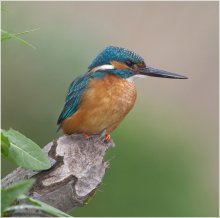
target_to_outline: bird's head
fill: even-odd
[[[137,76],[137,77],[146,76],[161,77],[165,78],[178,79],[187,79],[187,77],[183,76],[163,70],[162,70],[147,66],[146,65],[143,58],[134,52],[123,48],[112,46],[110,46],[106,48],[100,53],[99,53],[89,66],[89,71],[93,72],[100,71],[106,71],[116,75],[122,78],[126,79]]]

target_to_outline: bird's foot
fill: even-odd
[[[109,133],[107,133],[105,137],[105,141],[106,143],[110,141],[111,139],[111,137]]]
[[[106,130],[103,130],[101,134],[97,134],[89,135],[89,134],[84,132],[82,133],[81,133],[83,137],[87,140],[95,140],[97,138],[99,141],[100,139],[106,144],[108,144],[111,140],[111,138],[110,133],[106,133]]]

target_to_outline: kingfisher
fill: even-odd
[[[66,97],[63,109],[58,119],[57,123],[64,133],[69,135],[75,133],[82,134],[88,138],[92,135],[100,134],[104,129],[106,132],[106,141],[110,141],[110,134],[121,122],[132,108],[136,100],[137,92],[133,79],[139,77],[158,77],[174,79],[187,79],[187,77],[183,76],[163,70],[154,68],[146,65],[144,59],[136,53],[130,50],[124,48],[113,46],[108,46],[98,54],[88,67],[88,71],[82,75],[78,76],[70,85]]]

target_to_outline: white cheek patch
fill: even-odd
[[[106,65],[102,65],[94,68],[91,70],[91,72],[95,72],[99,70],[104,70],[111,69],[115,69],[113,65],[109,64],[109,66],[107,63]]]
[[[126,79],[127,81],[133,83],[135,79],[142,78],[147,78],[147,76],[138,74],[139,75],[135,75],[130,77]]]

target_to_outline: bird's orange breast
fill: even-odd
[[[120,78],[116,76],[107,74],[103,79],[95,79],[91,80],[86,91],[85,91],[78,109],[72,116],[64,120],[61,126],[65,133],[69,134],[76,133],[80,133],[95,134],[99,133],[103,130],[106,129],[108,133],[115,129],[122,120],[131,109],[135,103],[137,92],[134,84],[129,82],[125,79]]]

